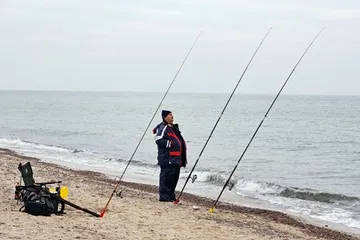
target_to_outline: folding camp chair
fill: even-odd
[[[15,199],[24,203],[20,210],[25,206],[25,211],[29,212],[35,212],[31,214],[40,215],[50,215],[51,213],[60,214],[64,213],[65,204],[77,209],[85,212],[97,217],[100,217],[100,215],[85,208],[79,206],[64,199],[63,188],[59,186],[62,181],[54,181],[39,183],[35,182],[33,177],[33,173],[30,162],[25,163],[23,166],[20,162],[18,168],[21,173],[22,178],[24,182],[24,186],[19,185],[15,187]],[[55,192],[50,191],[47,185],[58,183],[58,187],[56,187]],[[39,205],[43,206],[46,205],[50,210],[45,211],[44,209],[40,209]],[[58,210],[59,203],[62,209]],[[39,201],[35,197],[41,198]],[[65,196],[67,193],[65,190]],[[32,209],[37,208],[34,210]]]
[[[30,162],[27,162],[27,163],[23,165],[20,163],[18,167],[18,168],[21,173],[22,178],[25,186],[46,186],[46,185],[58,183],[59,184],[63,182],[61,181],[55,181],[38,183],[34,181],[32,168]]]
[[[65,204],[63,202],[59,201],[58,197],[61,197],[61,193],[62,188],[60,186],[61,181],[57,181],[41,182],[39,183],[34,180],[32,168],[30,162],[25,163],[23,166],[20,162],[18,168],[21,173],[21,177],[25,185],[21,185],[21,178],[20,181],[20,185],[15,186],[15,199],[23,203],[21,209],[25,208],[25,211],[37,215],[41,214],[50,215],[51,213],[60,214],[64,213]],[[51,184],[58,184],[58,187],[55,188],[55,192],[52,191],[46,186]],[[60,210],[58,209],[59,205],[61,206]],[[51,209],[42,209],[47,207]]]

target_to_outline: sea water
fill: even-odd
[[[279,210],[301,216],[327,221],[360,230],[360,128],[360,96],[310,96],[280,95],[242,159],[231,180],[235,184],[230,192],[227,188],[220,200]],[[5,91],[0,91],[0,147],[6,148],[50,162],[75,168],[99,171],[115,177],[120,175],[138,143],[164,93],[88,92]],[[199,177],[194,183],[189,182],[184,191],[216,199],[223,185],[236,164],[253,134],[263,118],[275,95],[250,95],[236,94],[228,106],[199,161],[194,173]],[[186,141],[188,149],[188,167],[181,170],[181,175],[177,189],[180,190],[191,168],[198,157],[228,98],[229,94],[207,94],[169,93],[160,109],[167,109],[172,111]],[[159,169],[156,164],[157,150],[152,130],[162,119],[159,111],[147,132],[126,173],[123,180],[152,184],[158,184]]]

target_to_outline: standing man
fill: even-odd
[[[163,110],[161,116],[162,114],[162,123],[158,124],[153,130],[153,134],[157,134],[155,140],[157,145],[158,151],[158,164],[161,169],[159,183],[159,201],[165,201],[167,202],[176,200],[175,190],[178,182],[181,167],[185,167],[187,163],[187,158],[186,153],[187,149],[185,140],[183,138],[179,129],[178,124],[174,124],[174,118],[172,112],[167,110]]]

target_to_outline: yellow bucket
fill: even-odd
[[[64,199],[67,199],[68,195],[68,189],[65,185],[64,187],[61,187],[60,190],[60,197]]]
[[[60,192],[60,197],[64,199],[66,199],[68,196],[68,188],[65,186],[61,187],[60,186],[59,194]],[[50,188],[49,187],[49,191],[53,193],[56,193],[56,188],[54,187]]]

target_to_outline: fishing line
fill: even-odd
[[[179,202],[179,200],[190,178],[192,178],[192,182],[196,181],[197,175],[191,176],[199,160],[209,141],[222,116],[224,113],[228,105],[236,90],[244,75],[252,61],[259,49],[262,44],[272,29],[272,27],[270,27],[270,28],[256,49],[243,72],[236,85],[232,92],[223,109],[213,128],[204,145],[197,159],[188,176],[177,198],[174,202],[174,204],[180,203]]]
[[[163,102],[173,84],[186,60],[190,54],[192,50],[200,36],[202,32],[202,30],[201,30],[192,45],[185,57],[174,77],[172,81],[164,95],[154,113],[145,130],[135,149],[130,158],[115,187],[108,201],[103,209],[101,210],[100,217],[103,217],[108,206],[113,196],[116,192],[119,185],[128,167],[139,147],[154,118],[156,114]]]
[[[289,75],[271,104],[263,118],[257,128],[246,147],[232,171],[216,200],[213,205],[209,210],[210,213],[214,213],[213,212],[224,190],[230,181],[231,178],[244,155],[251,143],[258,131],[267,116],[275,102],[279,96],[285,86],[295,70],[302,59],[312,45],[321,33],[325,28],[325,26],[316,36],[311,42],[302,55],[292,70]]]

